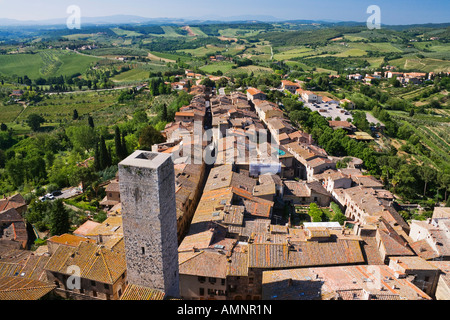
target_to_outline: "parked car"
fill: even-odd
[[[49,193],[45,195],[46,199],[50,200],[54,200],[55,199],[53,195],[50,193]]]
[[[62,192],[59,190],[55,190],[57,191],[53,191],[52,194],[51,192],[52,196],[56,197],[57,196],[62,195]]]

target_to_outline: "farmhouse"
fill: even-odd
[[[248,100],[253,102],[256,99],[262,100],[266,100],[266,94],[261,91],[255,88],[250,88],[248,89],[247,90],[247,98]]]
[[[283,90],[287,90],[293,94],[295,94],[297,89],[300,87],[299,84],[296,83],[288,80],[282,80],[281,83],[282,83],[281,88]]]

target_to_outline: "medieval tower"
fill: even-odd
[[[176,210],[174,165],[170,154],[157,153],[146,151],[136,151],[119,164],[119,178],[126,257],[128,283],[156,289],[163,291],[168,296],[179,297],[179,273]]]

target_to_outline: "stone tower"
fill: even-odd
[[[119,178],[123,225],[127,267],[127,277],[129,283],[156,289],[163,291],[167,296],[179,297],[179,275],[175,186],[174,166],[170,154],[158,153],[146,151],[136,151],[119,164]]]

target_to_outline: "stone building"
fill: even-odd
[[[124,235],[128,280],[130,284],[138,285],[163,291],[167,296],[179,297],[179,278],[176,205],[175,196],[175,182],[174,165],[170,154],[156,153],[137,150],[119,164],[119,176],[122,207],[123,231]]]
[[[57,286],[55,292],[62,297],[80,300],[118,300],[123,293],[126,286],[126,271],[125,256],[123,250],[123,245],[119,244],[113,248],[109,248],[88,242],[80,242],[77,247],[60,245],[52,255],[45,267],[47,275],[47,281]]]

